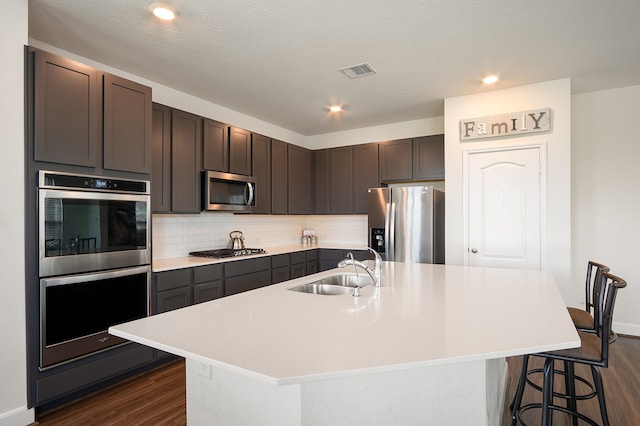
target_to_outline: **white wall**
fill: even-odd
[[[445,116],[446,224],[446,259],[449,264],[464,264],[466,250],[464,233],[463,150],[470,150],[543,143],[547,146],[547,163],[546,212],[542,215],[547,227],[543,232],[547,239],[543,249],[542,268],[552,272],[566,302],[572,304],[577,302],[581,288],[571,281],[570,168],[571,126],[570,79],[554,81],[467,96],[445,99]],[[459,120],[535,109],[547,107],[551,109],[551,131],[543,134],[532,134],[520,137],[497,138],[461,143],[459,139]]]
[[[25,0],[12,0],[3,2],[3,27],[0,39],[0,55],[3,59],[3,65],[0,69],[0,132],[2,143],[0,162],[0,178],[3,182],[4,208],[0,209],[0,233],[4,242],[0,245],[0,257],[2,276],[0,283],[2,294],[0,298],[0,340],[3,344],[0,350],[0,425],[24,425],[33,421],[33,410],[27,410],[26,368],[24,248],[24,187],[23,183],[24,169],[24,91],[24,46],[27,42],[28,18],[28,6]]]
[[[640,336],[640,269],[636,268],[640,238],[640,191],[638,187],[640,180],[640,140],[638,126],[640,114],[640,85],[625,88],[574,95],[572,101],[572,222],[573,270],[578,282],[585,276],[587,260],[594,260],[610,266],[611,272],[628,281],[628,286],[619,292],[614,313],[614,329],[619,333]]]

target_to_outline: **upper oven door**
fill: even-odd
[[[150,263],[150,238],[149,234],[150,216],[150,208],[149,195],[129,194],[51,189],[39,189],[39,276],[43,277],[141,265]]]

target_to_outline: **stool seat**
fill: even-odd
[[[594,318],[590,313],[583,309],[571,307],[568,307],[567,309],[573,322],[577,329],[589,329],[594,330]]]
[[[555,356],[561,358],[570,358],[588,361],[599,362],[602,358],[602,343],[600,338],[595,334],[581,331],[577,331],[581,340],[581,345],[580,347],[554,351],[545,352],[546,355],[551,356]]]

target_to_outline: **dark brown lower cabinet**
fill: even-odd
[[[290,256],[287,252],[287,254],[283,254],[271,256],[271,266],[272,282],[273,284],[286,281],[291,279],[290,262]]]
[[[291,279],[299,278],[307,275],[306,266],[306,253],[303,251],[291,253]]]
[[[225,296],[255,289],[271,284],[271,260],[268,256],[259,258],[234,261],[225,263],[224,267],[225,275]]]

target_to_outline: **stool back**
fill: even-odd
[[[609,344],[611,332],[613,312],[618,289],[626,287],[627,283],[622,279],[608,272],[602,272],[600,283],[601,290],[599,296],[603,303],[602,305],[601,320],[596,329],[596,333],[600,339],[602,345],[601,350],[602,358],[605,368],[608,364]]]
[[[604,300],[601,296],[602,286],[601,280],[603,272],[609,272],[610,268],[607,266],[593,261],[589,261],[586,275],[585,294],[585,310],[593,316],[594,323],[593,327],[597,329],[601,322],[601,312],[603,308],[602,304]]]

